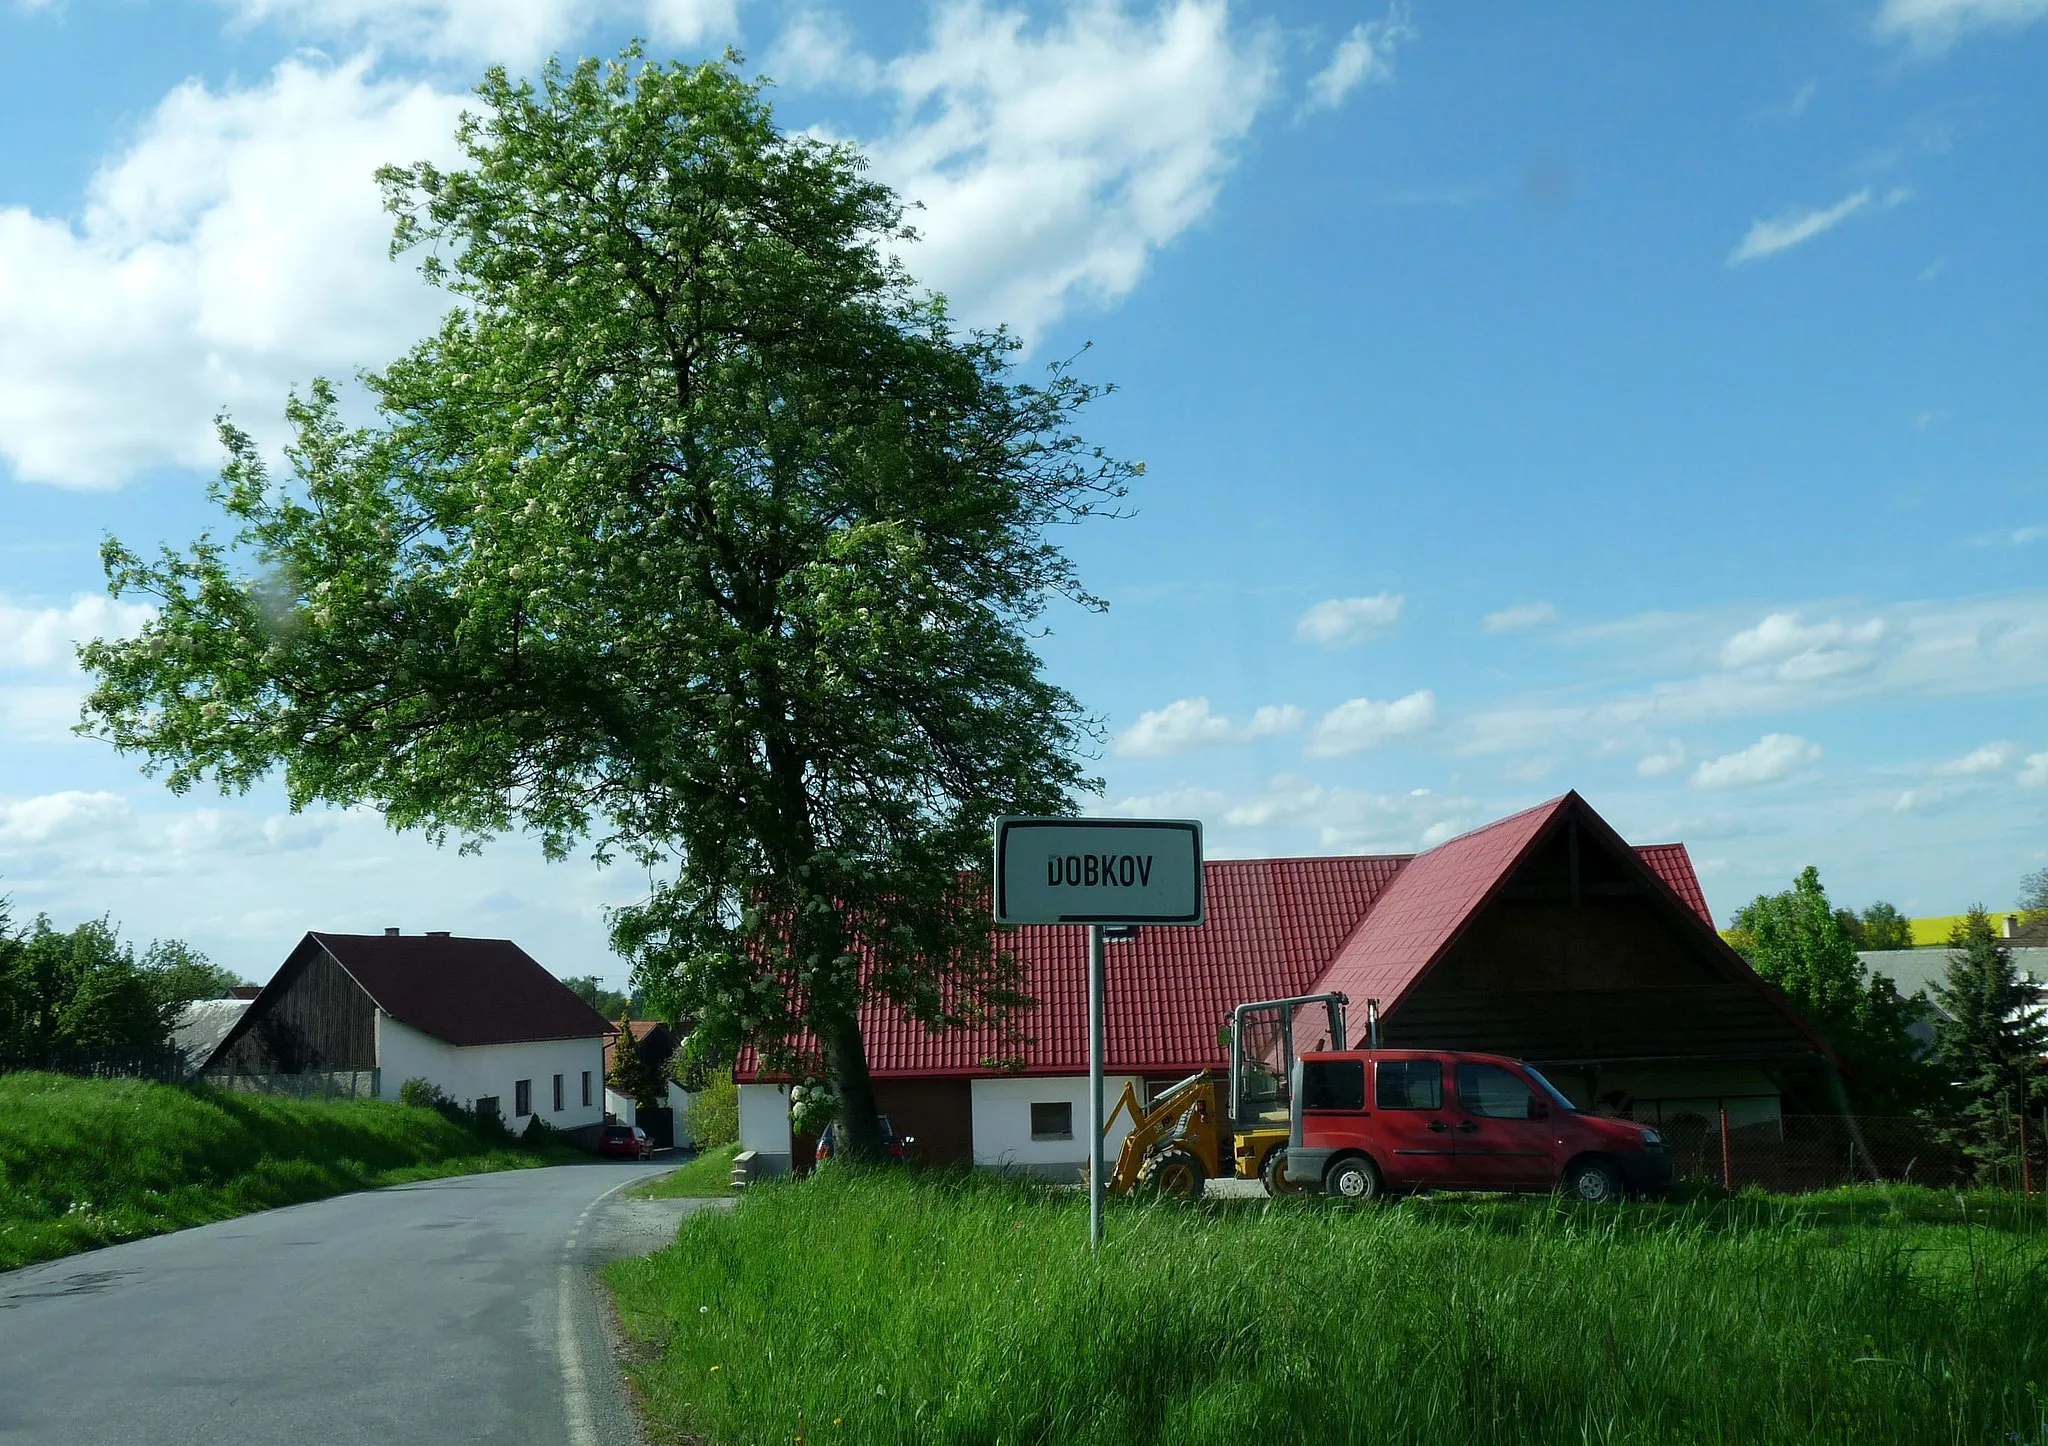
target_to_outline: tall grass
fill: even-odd
[[[1798,1204],[1760,1199],[1599,1212],[1540,1200],[1420,1200],[1350,1212],[1308,1200],[1115,1207],[1099,1260],[1084,1251],[1085,1207],[1077,1196],[979,1176],[910,1176],[898,1171],[757,1186],[734,1212],[690,1216],[670,1249],[608,1268],[624,1324],[647,1356],[632,1375],[658,1426],[731,1446],[757,1442],[970,1443],[1571,1442],[2028,1442],[2048,1442],[2048,1242],[2039,1205],[2005,1201],[1966,1217],[1947,1196],[1845,1192]]]
[[[431,1110],[389,1103],[301,1100],[187,1089],[135,1080],[92,1080],[37,1073],[0,1074],[0,1269],[269,1207],[408,1180],[536,1165],[577,1156],[565,1151],[541,1152],[482,1138]]]

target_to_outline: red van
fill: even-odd
[[[1303,1054],[1296,1063],[1286,1168],[1288,1184],[1353,1200],[1413,1190],[1547,1191],[1557,1189],[1578,1200],[1600,1202],[1661,1194],[1672,1181],[1672,1154],[1657,1131],[1635,1122],[1582,1114],[1532,1066],[1514,1059],[1456,1051],[1384,1050]]]

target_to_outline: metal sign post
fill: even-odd
[[[1106,1129],[1104,1068],[1105,1034],[1106,952],[1102,925],[1088,925],[1090,1053],[1089,1134],[1089,1237],[1091,1248],[1099,1248],[1103,1235],[1103,1209],[1105,1194],[1104,1134]]]
[[[1106,1178],[1104,1093],[1106,1012],[1105,926],[1120,928],[1141,925],[1198,926],[1205,920],[1201,828],[1198,821],[1019,818],[998,819],[995,830],[994,917],[1001,924],[1084,924],[1088,926],[1089,1092],[1089,1235],[1091,1247],[1101,1246]]]

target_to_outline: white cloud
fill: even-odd
[[[1905,40],[1923,54],[1936,54],[1949,48],[1963,34],[1972,30],[2022,27],[2048,16],[2048,0],[1885,0],[1874,24],[1882,37]]]
[[[1727,258],[1728,265],[1736,265],[1769,256],[1798,245],[1827,231],[1869,205],[1874,197],[1867,186],[1830,207],[1803,211],[1793,210],[1775,219],[1755,221],[1743,239]]]
[[[1116,738],[1115,750],[1121,757],[1154,758],[1177,755],[1207,746],[1241,742],[1299,729],[1306,719],[1301,709],[1292,705],[1269,705],[1258,708],[1247,725],[1240,727],[1227,718],[1212,713],[1206,697],[1177,700],[1160,709],[1148,711]]]
[[[1637,775],[1648,780],[1670,775],[1683,767],[1687,757],[1683,742],[1673,740],[1667,746],[1640,759],[1636,767]]]
[[[1861,667],[1873,658],[1870,649],[1885,637],[1886,623],[1875,617],[1855,625],[1835,619],[1811,624],[1801,623],[1797,612],[1773,613],[1754,626],[1731,635],[1721,649],[1721,662],[1730,669],[1775,662],[1777,676],[1788,681],[1824,677]]]
[[[1591,700],[1560,691],[1504,703],[1471,715],[1459,748],[1464,753],[1556,748],[1562,739],[1639,740],[1702,723],[1853,703],[1884,697],[1948,697],[2048,687],[2048,591],[2025,591],[1994,597],[1894,604],[1859,622],[1800,623],[1797,610],[1731,634],[1734,621],[1722,610],[1631,618],[1575,632],[1574,643],[1625,649],[1615,664],[1639,680],[1663,670],[1687,670],[1658,681],[1633,683]]]
[[[2014,530],[2010,535],[2010,542],[2015,545],[2025,545],[2048,538],[2048,525],[2031,525]]]
[[[1029,338],[1075,306],[1112,304],[1136,287],[1152,255],[1207,214],[1242,141],[1276,91],[1276,44],[1271,28],[1233,28],[1224,0],[1168,0],[1149,15],[1133,16],[1116,0],[1074,6],[1055,24],[1035,28],[1022,11],[994,9],[969,0],[939,8],[926,47],[877,65],[831,44],[830,32],[817,31],[848,77],[871,82],[896,104],[894,126],[863,141],[876,175],[921,209],[911,215],[921,239],[905,251],[905,262],[920,282],[945,293],[968,321],[1007,323]]]
[[[1486,615],[1482,620],[1482,632],[1496,634],[1534,627],[1555,620],[1558,611],[1552,603],[1541,601],[1514,605]]]
[[[688,45],[737,31],[736,0],[216,0],[233,11],[238,26],[274,22],[300,38],[367,46],[443,60],[525,66],[567,46],[591,25],[611,17],[646,24],[662,44]]]
[[[118,795],[103,791],[88,793],[74,789],[0,804],[0,845],[43,844],[63,835],[87,831],[127,815],[127,803]]]
[[[1962,756],[1939,765],[1932,771],[1939,776],[1970,776],[2002,771],[2010,765],[2019,752],[2018,745],[2002,741],[1985,744]]]
[[[258,434],[276,428],[289,387],[388,360],[431,325],[441,306],[409,267],[386,259],[390,230],[372,178],[378,164],[449,158],[462,99],[418,83],[371,79],[367,57],[334,67],[294,58],[255,88],[214,92],[196,80],[178,86],[143,123],[132,144],[95,175],[77,223],[0,208],[0,453],[25,479],[81,487],[114,486],[148,466],[206,466],[219,460],[211,418],[224,406]]]
[[[2027,755],[2023,766],[2017,777],[2017,781],[2021,786],[2032,787],[2048,786],[2048,751]]]
[[[81,595],[68,607],[31,608],[0,601],[0,669],[60,669],[72,666],[75,645],[94,638],[133,636],[155,613],[147,606],[117,602],[102,595]]]
[[[1397,0],[1383,19],[1356,24],[1335,48],[1327,65],[1307,82],[1307,95],[1298,112],[1303,115],[1337,108],[1351,92],[1363,83],[1392,80],[1394,51],[1400,43],[1417,38],[1418,33],[1408,18],[1406,6]]]
[[[1430,726],[1436,719],[1436,706],[1433,691],[1420,690],[1387,703],[1363,698],[1350,700],[1332,710],[1319,721],[1305,751],[1312,757],[1336,757],[1362,751],[1397,737],[1413,734]]]
[[[1402,613],[1405,600],[1401,595],[1383,593],[1376,596],[1326,600],[1311,607],[1297,622],[1295,633],[1298,640],[1316,643],[1333,651],[1357,646],[1395,623]]]
[[[1823,755],[1822,747],[1796,735],[1772,732],[1747,748],[1699,764],[1692,775],[1696,787],[1712,789],[1752,786],[1776,780],[1818,761]]]
[[[1110,814],[1134,817],[1198,817],[1210,826],[1212,847],[1240,831],[1263,839],[1281,834],[1291,848],[1304,832],[1320,850],[1335,852],[1402,853],[1430,846],[1473,825],[1477,804],[1470,798],[1437,794],[1426,788],[1399,794],[1379,794],[1355,788],[1329,786],[1298,774],[1281,774],[1248,795],[1234,796],[1217,789],[1182,786],[1156,793],[1125,797],[1107,807]]]

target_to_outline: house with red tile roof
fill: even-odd
[[[1350,997],[1348,1047],[1363,1047],[1369,1000],[1378,1011],[1383,1045],[1489,1051],[1532,1061],[1581,1106],[1669,1120],[1728,1112],[1732,1125],[1765,1124],[1822,1087],[1832,1061],[1820,1039],[1717,933],[1684,845],[1630,846],[1574,792],[1412,855],[1208,861],[1206,924],[1195,928],[1151,928],[1108,948],[1106,1064],[1112,1098],[1126,1079],[1153,1086],[1228,1062],[1218,1033],[1238,1003],[1337,990]],[[931,1034],[884,1003],[870,1002],[861,1016],[880,1107],[920,1157],[1068,1174],[1084,1160],[1087,1070],[1086,931],[1077,927],[1020,927],[1000,941],[1022,963],[1031,1007],[1003,1026]],[[739,1070],[742,1143],[768,1172],[808,1158],[810,1142],[790,1135],[786,1088],[743,1056]]]
[[[307,933],[201,1066],[202,1075],[374,1072],[376,1096],[394,1100],[406,1080],[421,1077],[467,1108],[493,1110],[516,1132],[536,1117],[576,1138],[594,1138],[604,1118],[604,1049],[615,1027],[513,942],[438,934],[408,935],[389,928],[381,935]]]

